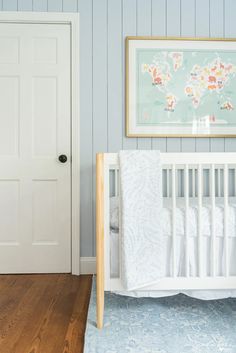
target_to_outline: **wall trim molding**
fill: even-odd
[[[96,257],[81,257],[80,260],[80,273],[83,274],[96,274]]]

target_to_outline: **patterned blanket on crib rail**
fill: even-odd
[[[155,283],[164,276],[165,271],[164,250],[163,252],[164,241],[161,223],[162,221],[162,171],[159,151],[149,151],[120,151],[119,155],[120,165],[121,191],[121,275],[123,284],[126,290],[135,290]]]

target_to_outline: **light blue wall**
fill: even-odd
[[[108,151],[113,152],[122,148],[159,149],[163,151],[236,151],[236,139],[228,138],[215,138],[211,139],[195,138],[174,138],[170,139],[162,138],[137,138],[129,139],[125,137],[124,128],[125,124],[124,115],[124,38],[128,35],[145,35],[178,36],[236,37],[236,0],[77,0],[0,0],[0,10],[39,11],[80,11],[81,38],[80,42],[81,54],[81,246],[82,256],[95,256],[95,158],[96,152]]]

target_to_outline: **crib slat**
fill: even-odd
[[[188,233],[188,228],[189,210],[189,169],[187,164],[185,165],[184,174],[184,188],[185,206],[185,269],[186,277],[189,277],[189,252]]]
[[[224,164],[224,252],[225,258],[224,256],[225,262],[225,276],[227,277],[229,274],[229,269],[228,262],[229,264],[228,257],[228,165],[226,164]]]
[[[232,192],[234,192],[233,196],[236,197],[236,167],[234,167],[234,191]]]
[[[192,170],[192,197],[196,197],[196,193],[195,178],[195,166]]]
[[[221,170],[222,169],[218,168],[218,197],[221,197]]]
[[[216,270],[215,266],[216,262],[216,250],[215,231],[215,167],[213,163],[211,166],[210,182],[211,188],[211,271],[213,278],[216,274]]]
[[[200,163],[198,166],[198,273],[199,277],[202,277],[202,236],[201,231],[202,225],[202,221],[201,217],[202,213],[202,166]]]
[[[175,164],[173,164],[172,167],[172,263],[173,267],[172,269],[173,277],[176,277],[176,173]]]
[[[170,197],[170,183],[169,185],[170,181],[170,177],[169,179],[170,173],[170,169],[168,169],[170,168],[166,169],[166,176],[167,190],[167,197]]]
[[[121,244],[122,240],[121,232],[122,234],[121,223],[122,225],[121,216],[122,206],[120,192],[119,193],[119,218],[118,222],[119,234],[119,257],[119,276],[121,276],[122,270],[122,255],[121,257],[122,252],[122,248]],[[118,190],[121,190],[121,186],[120,171],[118,171]]]
[[[117,198],[118,194],[118,170],[119,169],[115,168],[115,195]]]

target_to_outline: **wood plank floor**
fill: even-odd
[[[41,275],[0,275],[0,353],[83,353],[84,333],[86,324],[87,314],[91,290],[92,276],[73,276],[69,274],[43,274]]]

